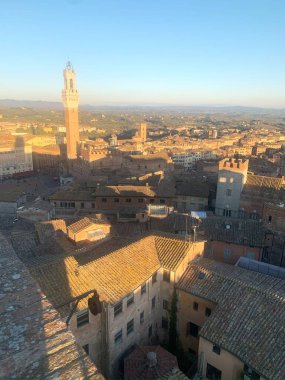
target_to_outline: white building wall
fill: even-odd
[[[29,172],[33,171],[32,150],[31,146],[28,145],[23,147],[8,148],[4,148],[0,149],[0,178],[9,177],[20,173]]]

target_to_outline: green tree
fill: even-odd
[[[169,333],[169,337],[168,350],[172,353],[176,355],[177,353],[178,344],[177,323],[177,303],[178,299],[176,291],[176,289],[174,289],[171,304],[170,314]]]
[[[188,355],[184,351],[177,332],[177,313],[178,309],[177,306],[178,298],[175,287],[174,289],[171,304],[170,312],[169,331],[169,340],[167,348],[170,353],[174,354],[177,358],[179,367],[184,373],[188,372],[190,364]]]

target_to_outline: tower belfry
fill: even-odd
[[[62,92],[62,98],[64,106],[65,118],[66,133],[67,145],[67,157],[70,159],[77,159],[77,154],[78,144],[80,140],[79,137],[78,107],[79,99],[78,92],[76,86],[76,74],[70,62],[67,62],[66,67],[63,72],[64,78],[64,88]]]

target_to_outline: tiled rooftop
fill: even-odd
[[[177,266],[186,255],[192,245],[183,239],[173,236],[165,236],[161,234],[157,234],[133,239],[115,237],[96,246],[89,251],[66,257],[56,256],[46,264],[41,265],[41,259],[38,260],[38,265],[34,265],[31,269],[31,273],[38,282],[55,307],[89,290],[96,289],[101,299],[113,304],[133,291],[149,278],[162,266],[170,270],[175,270]],[[85,308],[86,300],[79,303],[79,307]]]
[[[151,187],[147,186],[124,185],[123,185],[120,185],[116,186],[102,186],[96,189],[94,193],[94,195],[99,196],[110,196],[114,197],[119,196],[143,196],[152,197],[156,196],[156,193]]]
[[[282,187],[284,180],[281,178],[256,175],[250,175],[250,173],[247,177],[246,186],[252,186],[256,188],[270,189],[274,189],[278,190]]]
[[[177,285],[178,288],[197,296],[217,303],[217,306],[200,331],[200,335],[236,356],[243,362],[268,379],[285,379],[285,352],[284,348],[285,336],[285,280],[243,269],[204,258],[190,264]]]
[[[138,346],[124,361],[124,378],[128,380],[150,380],[161,379],[163,378],[168,379],[170,374],[174,368],[177,370],[172,373],[181,373],[178,369],[178,365],[176,357],[172,354],[160,346]],[[157,364],[153,367],[148,367],[148,362],[147,355],[150,351],[156,354]],[[184,379],[188,379],[184,374]]]
[[[60,317],[58,313],[52,306],[37,284],[32,278],[26,268],[18,258],[9,242],[0,233],[0,297],[1,301],[0,310],[0,340],[1,344],[0,351],[0,378],[67,379],[103,379],[94,364],[85,353],[82,348],[77,345],[74,337]]]
[[[162,153],[158,153],[143,155],[130,155],[128,159],[136,161],[143,161],[141,162],[150,161],[161,161],[161,160],[165,161],[169,161],[170,159],[170,158],[167,153],[161,152]]]
[[[73,223],[68,226],[68,229],[74,233],[76,233],[92,225],[94,223],[87,217],[85,217]]]
[[[224,217],[210,216],[210,215],[206,218],[201,220],[197,229],[197,236],[205,239],[229,242],[237,244],[241,244],[262,247],[264,241],[265,233],[267,230],[261,222],[254,220],[233,219],[233,218],[228,219]],[[185,231],[189,234],[193,233],[192,227],[198,225],[197,219],[193,218],[188,215],[176,213],[174,213],[163,219],[159,219],[151,218],[151,230],[163,231],[173,233],[180,231]]]
[[[62,219],[55,219],[57,220],[53,220],[42,222],[36,223],[35,228],[37,232],[40,241],[42,242],[46,240],[54,237],[58,232],[62,232],[65,234],[67,233],[66,224],[66,222]]]
[[[70,190],[59,190],[50,196],[49,199],[55,201],[57,200],[62,201],[94,201],[95,199],[94,194],[93,196],[92,191],[88,191]]]
[[[190,181],[192,182],[187,182],[177,183],[176,186],[176,195],[189,196],[195,197],[208,198],[209,194],[209,184],[206,182],[195,180]]]
[[[0,196],[0,202],[16,202],[20,196],[24,195],[23,191],[2,191],[1,189]]]

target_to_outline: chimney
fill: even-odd
[[[155,352],[148,352],[147,355],[147,362],[148,368],[152,368],[156,367],[157,363],[157,357]]]

